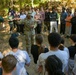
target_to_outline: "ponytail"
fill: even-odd
[[[44,52],[44,46],[40,45],[38,51],[38,55],[39,55]]]
[[[58,48],[61,50],[64,50],[64,45],[62,44],[60,44]]]

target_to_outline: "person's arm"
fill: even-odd
[[[74,66],[73,71],[73,75],[76,75],[76,55],[75,53],[74,62]]]
[[[37,63],[38,68],[38,72],[41,73],[43,70],[43,65],[45,62],[43,58],[42,57],[42,52],[39,56]]]
[[[26,62],[26,65],[29,66],[30,64],[31,59],[30,58],[27,52],[26,53],[26,60],[25,58]]]

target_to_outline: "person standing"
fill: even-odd
[[[33,55],[34,63],[37,64],[37,62],[38,58],[41,53],[45,53],[49,51],[47,47],[46,49],[46,46],[43,46],[43,36],[41,34],[37,34],[35,38],[36,42],[37,43],[31,46],[31,54]]]
[[[13,17],[9,11],[8,20],[10,28],[10,32],[8,33],[12,33],[13,27]]]
[[[48,57],[45,61],[45,70],[47,71],[48,75],[65,75],[62,71],[62,63],[60,59],[56,56],[54,55],[50,55],[52,56],[48,56]]]
[[[42,32],[44,32],[44,22],[45,16],[45,12],[43,8],[44,7],[41,7],[40,12],[39,12],[41,16],[42,24]]]
[[[23,20],[27,17],[26,16],[24,12],[23,10],[20,15],[20,20]],[[24,23],[20,24],[20,31],[23,35],[24,33],[24,24],[22,24]]]
[[[54,32],[53,31],[53,27],[57,33],[58,32],[57,21],[58,17],[55,7],[52,7],[52,11],[49,16],[50,16],[50,33]]]
[[[15,56],[11,55],[8,55],[4,57],[3,56],[2,63],[1,62],[3,71],[2,75],[12,75],[12,73],[15,69],[17,64],[17,58],[16,60]],[[0,75],[1,75],[1,74],[0,73]]]
[[[36,10],[35,21],[37,22],[36,33],[39,34],[41,33],[42,25],[42,19],[41,14],[40,14],[38,9]]]
[[[60,46],[61,40],[61,36],[57,33],[53,33],[55,32],[51,33],[48,35],[48,40],[50,47],[50,48],[49,52],[45,53],[41,53],[39,56],[37,63],[38,67],[38,69],[41,68],[43,68],[41,72],[42,73],[43,71],[43,75],[44,75],[45,69],[44,67],[45,61],[46,60],[48,56],[52,55],[56,55],[62,62],[63,63],[63,67],[62,72],[65,72],[65,70],[68,64],[68,58],[69,60],[68,53],[66,51],[62,51],[58,49],[59,44]],[[64,58],[63,59],[63,57],[64,57]],[[39,70],[39,72],[40,72],[40,71]]]
[[[69,37],[71,34],[71,21],[72,15],[71,17],[71,12],[66,13],[68,14],[65,20],[66,21],[66,25],[65,32],[66,37]]]
[[[74,15],[71,20],[72,28],[72,34],[76,34],[76,12],[75,10]]]
[[[60,18],[61,25],[60,26],[60,34],[65,34],[65,27],[66,21],[65,20],[67,16],[67,12],[65,12],[65,8],[63,7],[62,6],[62,10]]]
[[[76,53],[76,34],[72,34],[70,37],[71,46],[68,47],[70,59],[69,57],[69,64],[68,65],[69,69],[68,74],[71,75],[74,73],[72,71],[74,67],[74,57]]]
[[[26,72],[25,66],[29,66],[30,64],[30,58],[27,52],[25,51],[23,51],[18,48],[19,42],[19,40],[18,39],[14,37],[10,37],[9,40],[9,44],[12,50],[8,53],[4,56],[6,56],[11,54],[15,56],[17,60],[16,70],[12,72],[12,75],[27,75],[27,70]],[[13,62],[12,61],[12,63],[13,63]]]
[[[20,22],[24,24],[24,32],[25,36],[26,48],[27,52],[30,54],[31,49],[31,45],[34,44],[34,35],[32,31],[33,31],[35,22],[33,18],[32,20],[31,14],[27,14],[26,19],[25,19]]]
[[[47,29],[50,33],[50,16],[49,18],[50,12],[48,8],[47,8],[45,12],[45,16],[44,23],[47,28]]]

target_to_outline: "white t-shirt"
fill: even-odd
[[[20,19],[25,19],[26,17],[26,15],[24,14],[22,15],[20,15]]]
[[[0,51],[0,57],[2,60],[3,56],[2,53]]]
[[[66,51],[68,54],[69,56],[69,51],[67,47],[66,48],[65,46],[63,51]]]
[[[74,59],[74,64],[73,73],[76,75],[76,53]]]
[[[62,69],[63,73],[68,64],[68,59],[69,59],[68,55],[66,51],[56,50],[58,51],[52,51],[50,50],[49,52],[45,53],[41,53],[39,56],[37,63],[38,66],[43,64],[44,63],[46,58],[51,55],[55,55],[62,61],[63,65],[63,71]]]
[[[12,52],[12,51],[7,54],[8,56],[8,54],[12,54],[16,57],[18,62],[17,61],[16,70],[15,69],[12,73],[12,75],[27,75],[25,67],[25,64],[29,64],[30,62],[30,58],[27,52],[25,51],[18,50],[17,52]]]

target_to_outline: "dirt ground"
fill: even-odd
[[[9,46],[8,41],[11,35],[9,33],[9,26],[6,22],[5,25],[5,27],[3,28],[1,23],[0,26],[1,24],[0,29],[0,51],[4,54],[5,54],[11,50],[11,48]],[[29,67],[26,67],[28,72],[29,72],[29,75],[37,75],[36,70],[35,72],[36,65],[34,64],[32,55],[30,56],[31,60],[31,63]],[[20,35],[19,37],[18,35],[19,42],[20,40],[19,48],[23,50],[25,50],[25,36],[24,35]],[[48,47],[49,47],[47,39],[47,33],[45,33],[47,32],[43,33],[44,39],[45,40],[43,44],[44,44]],[[69,39],[65,39],[65,46],[69,46],[70,44],[69,43]]]

